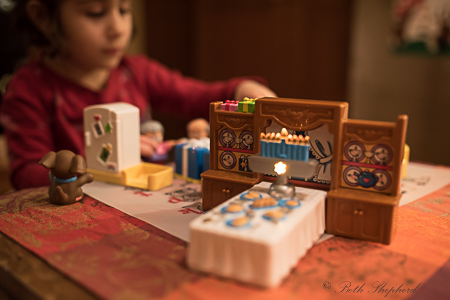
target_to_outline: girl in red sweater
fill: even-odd
[[[16,189],[45,185],[49,184],[46,170],[37,163],[48,151],[70,150],[77,154],[84,155],[83,125],[83,109],[89,105],[122,101],[139,107],[142,123],[150,118],[152,109],[171,113],[175,116],[191,119],[199,117],[208,118],[209,102],[250,97],[276,96],[266,86],[251,78],[235,78],[227,81],[208,83],[185,77],[148,58],[141,56],[132,57],[124,55],[133,33],[133,26],[131,10],[132,0],[19,0],[16,9],[21,25],[31,44],[39,49],[39,56],[17,70],[7,87],[0,113],[0,121],[4,127],[9,149],[11,165],[11,182]],[[141,152],[145,157],[154,152],[155,145],[141,136]]]

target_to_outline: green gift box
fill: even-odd
[[[254,99],[244,98],[244,100],[239,102],[238,105],[238,112],[254,113],[255,107],[255,103],[256,99]]]

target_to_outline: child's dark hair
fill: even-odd
[[[16,5],[12,12],[17,29],[22,33],[25,40],[26,46],[52,46],[54,42],[50,41],[33,23],[28,16],[26,7],[29,0],[16,0]],[[62,0],[37,0],[45,5],[50,19],[57,24],[57,27],[59,31],[59,20],[58,9],[59,5]]]
[[[12,12],[15,26],[22,34],[26,46],[30,46],[47,47],[51,55],[53,55],[57,53],[59,49],[59,44],[62,33],[59,11],[59,6],[63,0],[38,0],[46,7],[49,18],[54,24],[56,32],[54,32],[55,36],[52,36],[50,41],[33,23],[28,16],[26,7],[29,0],[15,0],[16,4]],[[133,39],[136,33],[136,27],[133,21],[132,38]]]

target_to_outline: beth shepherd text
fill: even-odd
[[[420,282],[415,288],[410,288],[404,287],[403,283],[399,286],[389,286],[387,282],[383,281],[376,281],[369,286],[365,283],[354,286],[351,281],[344,281],[339,284],[339,289],[334,292],[341,294],[354,293],[352,294],[365,293],[373,294],[375,293],[384,294],[385,298],[390,294],[414,294],[420,285]]]

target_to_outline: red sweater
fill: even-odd
[[[117,68],[113,70],[105,88],[99,92],[94,92],[56,74],[37,61],[25,65],[16,72],[7,87],[0,113],[0,120],[4,127],[9,149],[11,168],[11,182],[16,189],[48,185],[48,170],[37,163],[47,152],[67,149],[84,156],[83,109],[89,105],[114,102],[128,102],[140,108],[141,121],[150,118],[151,110],[168,112],[173,115],[189,119],[200,117],[208,119],[209,109],[208,102],[232,99],[236,85],[244,79],[234,79],[224,82],[207,83],[183,76],[146,57],[137,56],[135,57],[125,57]]]

